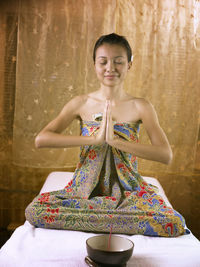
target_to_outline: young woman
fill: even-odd
[[[80,230],[103,232],[109,232],[112,224],[112,233],[139,234],[157,236],[177,236],[185,233],[184,224],[184,219],[178,212],[167,206],[163,200],[156,192],[154,187],[146,183],[137,171],[137,157],[169,164],[172,159],[172,152],[167,138],[159,124],[155,110],[149,102],[141,98],[136,98],[124,92],[124,80],[132,64],[132,52],[128,41],[122,36],[113,33],[100,37],[96,42],[93,53],[94,65],[97,77],[100,82],[100,89],[90,94],[75,97],[65,105],[60,114],[41,131],[36,138],[35,142],[37,148],[48,147],[64,147],[81,146],[80,160],[74,173],[72,181],[62,190],[42,194],[36,197],[26,210],[26,217],[29,222],[37,227]],[[61,134],[75,118],[81,121],[81,136],[68,136]],[[138,134],[140,122],[144,125],[150,139],[151,145],[138,144]]]

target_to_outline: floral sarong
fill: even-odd
[[[109,232],[111,227],[113,233],[130,234],[139,234],[153,236],[178,236],[185,233],[184,224],[185,226],[184,218],[175,210],[167,206],[161,196],[157,194],[156,187],[146,183],[137,171],[137,160],[135,156],[112,147],[107,144],[101,145],[88,145],[81,147],[80,160],[75,171],[72,179],[64,189],[45,193],[38,195],[26,209],[26,217],[29,222],[36,227],[87,231],[98,232]],[[139,123],[114,123],[114,134],[120,138],[132,142],[138,142]],[[100,126],[100,122],[90,121],[81,121],[81,131],[83,136],[90,136],[96,134]]]

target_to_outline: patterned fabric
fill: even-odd
[[[65,188],[61,190],[45,193],[36,197],[26,210],[26,217],[28,221],[36,227],[77,230],[99,232],[109,232],[111,227],[113,233],[130,234],[138,234],[154,236],[178,236],[185,233],[184,225],[185,225],[184,219],[178,212],[167,206],[161,196],[157,194],[157,188],[151,184],[147,184],[137,171],[137,158],[131,154],[112,147],[107,144],[101,145],[93,145],[81,147],[80,160],[75,171],[73,178]],[[131,142],[138,142],[139,123],[114,123],[114,130],[115,136]],[[93,121],[83,121],[81,125],[82,136],[88,136],[95,135],[99,129],[100,123]]]

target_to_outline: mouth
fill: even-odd
[[[116,75],[105,75],[107,76],[103,76],[108,79],[113,79],[117,77]]]

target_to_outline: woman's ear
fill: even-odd
[[[132,61],[129,61],[128,64],[128,69],[129,71],[132,65]]]

